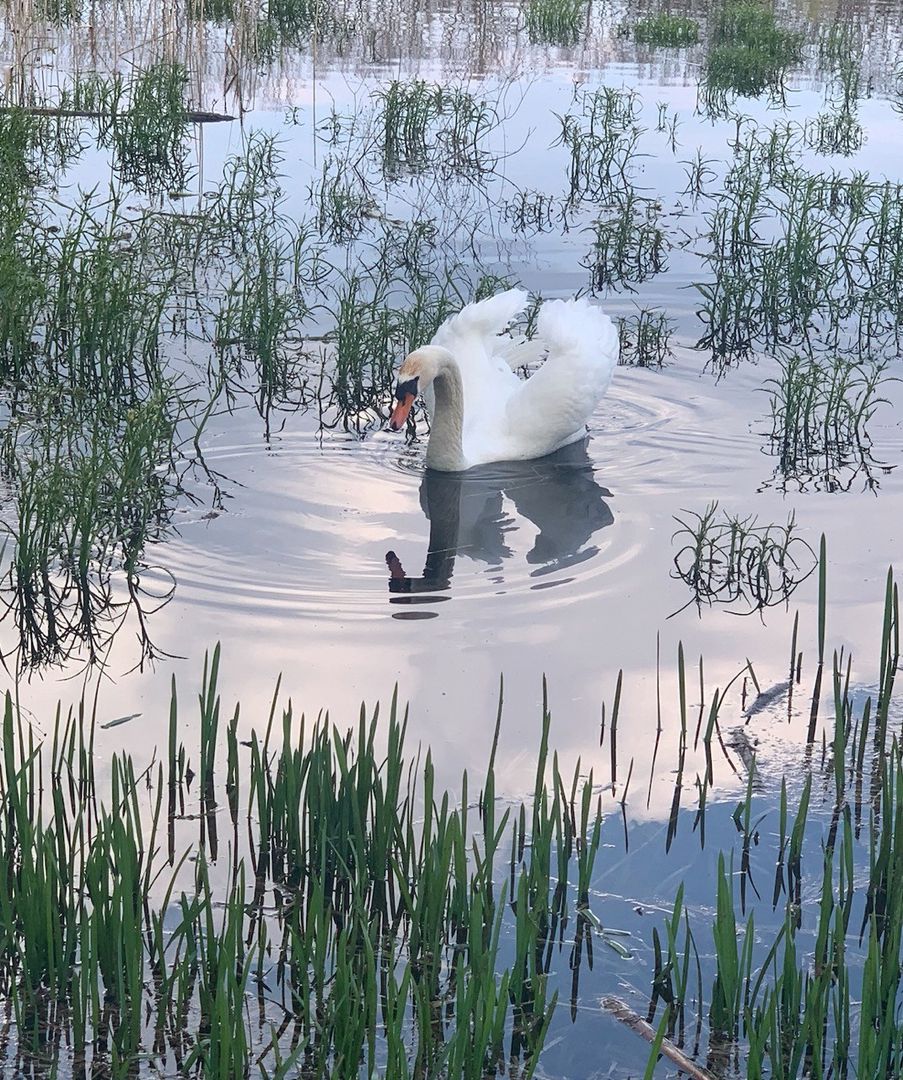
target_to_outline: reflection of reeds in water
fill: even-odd
[[[760,611],[776,604],[787,603],[794,590],[811,575],[817,563],[811,546],[799,535],[792,513],[786,524],[760,525],[754,515],[742,517],[719,510],[718,502],[712,502],[701,514],[684,511],[685,517],[674,518],[680,526],[673,538],[677,546],[672,574],[687,584],[694,594],[688,603],[705,604],[746,605],[746,612]]]
[[[242,1076],[251,1068],[303,1060],[313,1076],[335,1072],[336,1062],[364,1063],[369,1074],[387,1058],[396,1077],[423,1061],[423,1075],[482,1076],[515,1063],[529,1070],[540,1052],[556,1004],[551,967],[572,925],[571,967],[575,981],[595,942],[613,941],[589,906],[602,822],[591,775],[564,778],[549,748],[550,716],[545,709],[533,796],[516,810],[500,810],[495,789],[497,730],[476,812],[465,775],[459,799],[437,791],[430,754],[421,766],[405,750],[405,723],[394,707],[384,720],[386,749],[377,747],[378,712],[344,735],[325,724],[296,728],[290,708],[250,736],[248,769],[238,769],[237,710],[221,736],[218,649],[206,662],[200,698],[200,842],[193,871],[177,849],[187,785],[195,778],[178,733],[182,722],[173,685],[168,761],[139,774],[126,753],[113,758],[109,798],[100,796],[94,775],[94,724],[58,718],[52,739],[42,746],[16,738],[17,713],[6,695],[0,777],[6,808],[0,827],[0,845],[8,871],[0,884],[0,975],[16,1003],[18,1053],[49,1053],[57,1067],[88,1052],[95,1063],[186,1060],[207,1076]],[[219,757],[227,744],[227,780],[222,821],[216,823]],[[219,829],[232,843],[226,879],[215,873]],[[246,1009],[250,993],[271,999],[256,1024]],[[55,796],[44,806],[40,797],[42,769],[54,780]],[[148,784],[155,793],[148,809],[141,793]],[[163,830],[168,833],[169,859],[161,854]]]
[[[886,363],[858,364],[836,357],[826,361],[794,356],[780,362],[781,375],[766,382],[766,389],[771,400],[771,440],[773,451],[779,458],[778,468],[784,483],[795,482],[804,486],[811,478],[822,479],[826,487],[850,486],[843,481],[844,471],[851,471],[853,478],[862,472],[867,486],[875,486],[869,467],[872,462],[868,425],[879,406],[888,402],[881,394],[881,386],[889,380]]]

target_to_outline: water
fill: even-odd
[[[632,962],[606,957],[581,979],[577,1027],[559,1010],[538,1076],[636,1076],[647,1051],[634,1035],[598,1015],[600,994],[615,988],[643,1013],[648,998],[650,919],[668,911],[680,880],[692,883],[687,901],[704,925],[713,902],[714,852],[737,842],[730,812],[746,785],[751,751],[761,780],[760,807],[773,813],[780,775],[796,776],[804,764],[817,626],[818,574],[807,577],[787,602],[757,613],[745,601],[699,608],[675,569],[677,521],[717,500],[722,510],[770,525],[794,515],[799,534],[815,551],[824,533],[829,557],[828,641],[854,655],[853,682],[875,682],[885,573],[899,552],[903,388],[891,382],[869,428],[873,456],[829,465],[785,484],[771,442],[767,380],[780,374],[775,358],[762,355],[722,373],[694,346],[701,333],[699,284],[713,278],[701,255],[700,232],[713,203],[687,192],[687,164],[698,151],[712,163],[711,192],[717,192],[740,130],[813,122],[836,99],[835,77],[814,43],[827,12],[787,10],[786,18],[807,28],[805,59],[788,74],[783,98],[738,99],[728,116],[705,113],[697,89],[705,48],[652,50],[617,33],[643,11],[591,5],[577,47],[530,43],[518,4],[355,5],[349,29],[251,58],[231,22],[202,24],[177,11],[168,47],[187,58],[193,105],[242,115],[240,121],[197,128],[187,196],[128,194],[135,207],[196,212],[251,129],[278,136],[286,221],[310,219],[314,189],[330,159],[347,181],[351,162],[362,163],[357,183],[383,220],[364,215],[353,243],[325,243],[325,257],[340,271],[375,274],[376,230],[400,236],[398,222],[434,221],[423,250],[553,297],[588,289],[591,231],[601,208],[590,199],[570,206],[559,116],[580,110],[574,96],[602,85],[635,90],[641,134],[632,179],[665,231],[667,268],[603,290],[599,300],[614,317],[653,307],[674,323],[673,356],[664,369],[620,368],[582,443],[543,461],[485,467],[460,477],[424,471],[425,429],[414,443],[384,430],[372,409],[325,429],[309,391],[298,389],[305,406],[260,413],[247,393],[213,414],[200,439],[203,468],[189,447],[182,462],[182,491],[163,535],[147,546],[140,583],[150,597],[142,624],[127,606],[98,667],[78,649],[61,664],[37,665],[15,681],[18,701],[39,730],[47,730],[56,702],[90,694],[102,724],[131,713],[134,719],[98,732],[96,750],[101,763],[123,748],[148,761],[165,741],[171,672],[186,689],[196,682],[205,650],[222,642],[224,699],[242,701],[240,736],[265,722],[277,677],[298,711],[351,724],[360,706],[399,697],[411,703],[409,741],[432,747],[439,783],[455,788],[463,769],[476,776],[485,768],[502,676],[505,702],[496,776],[501,800],[519,800],[531,791],[546,678],[558,754],[596,776],[608,810],[595,893],[603,922],[634,934]],[[463,86],[492,104],[493,125],[477,162],[462,170],[433,160],[420,171],[381,172],[368,148],[372,94],[392,79],[416,77]],[[899,6],[888,4],[848,15],[865,35],[860,93],[853,104],[863,143],[848,155],[801,151],[806,169],[900,181],[898,90],[891,63],[899,44]],[[25,84],[48,90],[92,66],[104,70],[130,59],[154,59],[163,45],[164,12],[142,8],[152,33],[140,36],[130,19],[30,28],[23,38],[11,13],[4,20],[4,61]],[[693,727],[717,688],[739,676],[719,718],[725,740],[714,764],[707,847],[693,831],[693,777],[705,770],[701,745],[689,748],[677,836],[665,851],[679,751],[676,658],[680,643],[687,658]],[[91,144],[60,180],[59,201],[111,177],[111,156]],[[179,372],[204,370],[206,344],[184,340],[177,329],[165,347]],[[317,303],[302,333],[311,357],[329,356],[330,315]],[[785,694],[793,618],[798,611],[804,678],[795,700]],[[610,732],[599,746],[604,703],[609,721],[619,672],[623,672],[615,777],[611,775]],[[10,682],[18,664],[14,606],[0,625]],[[333,297],[341,279],[335,271],[320,288]],[[704,695],[699,694],[698,657],[704,657]]]

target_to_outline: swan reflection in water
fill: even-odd
[[[430,524],[429,548],[421,577],[407,576],[399,555],[390,550],[386,555],[392,604],[421,605],[451,598],[435,594],[450,591],[458,554],[494,567],[514,555],[506,536],[519,528],[521,518],[530,521],[539,531],[525,561],[533,567],[530,576],[537,578],[591,559],[599,550],[591,541],[601,529],[613,524],[613,515],[605,499],[612,494],[595,480],[585,440],[566,447],[542,459],[485,466],[462,473],[425,472],[420,490],[420,504]],[[396,613],[398,618],[430,618],[437,613],[422,610]],[[505,510],[505,498],[513,503],[514,515]]]

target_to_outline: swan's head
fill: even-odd
[[[446,349],[436,346],[423,346],[408,354],[398,370],[394,395],[396,403],[389,420],[389,428],[394,431],[401,430],[418,395],[434,381],[443,366],[451,362],[451,356]]]

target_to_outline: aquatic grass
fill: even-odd
[[[620,349],[618,363],[622,365],[649,368],[653,367],[662,368],[673,356],[670,344],[674,326],[673,321],[664,312],[642,307],[636,314],[622,317],[618,322]]]
[[[279,719],[274,707],[262,737],[251,735],[248,822],[252,867],[233,849],[224,876],[213,871],[217,852],[203,812],[194,868],[185,878],[186,855],[163,862],[157,838],[176,805],[172,793],[178,698],[172,693],[169,780],[161,763],[140,774],[127,754],[113,757],[109,799],[94,800],[93,754],[86,754],[78,718],[56,719],[49,762],[50,776],[70,775],[53,796],[49,821],[41,798],[44,757],[48,752],[19,727],[11,697],[6,695],[0,775],[0,845],[9,871],[0,883],[0,977],[11,994],[19,1034],[61,1067],[83,1053],[117,1073],[144,1060],[213,1076],[244,1075],[254,1061],[276,1070],[301,1056],[316,1076],[335,1071],[370,1075],[387,1052],[399,1075],[494,1075],[515,1060],[529,1076],[540,1053],[556,1003],[548,970],[572,910],[577,913],[572,968],[602,931],[588,896],[602,827],[591,776],[565,783],[548,748],[550,714],[545,709],[533,799],[517,813],[496,814],[493,749],[478,812],[470,805],[466,773],[459,798],[438,792],[429,752],[419,766],[404,750],[406,722],[393,703],[388,717],[363,712],[357,726],[344,734],[324,723],[295,722],[290,705]],[[204,673],[200,698],[202,791],[216,786],[218,729],[217,648]],[[501,847],[512,849],[513,890],[506,901]],[[294,1014],[291,1030],[266,1020],[272,1008]],[[258,1032],[248,1014],[255,997],[264,1011]],[[502,924],[514,934],[511,954],[503,948]]]
[[[589,6],[586,0],[527,0],[525,17],[528,36],[532,43],[572,46],[579,43],[584,32]]]
[[[320,180],[310,191],[310,200],[317,208],[316,218],[319,235],[330,243],[347,244],[355,240],[373,217],[378,216],[379,210],[366,183],[357,171],[347,162],[330,157],[323,165]]]
[[[93,405],[71,411],[71,404],[49,395],[30,398],[38,412],[5,428],[0,453],[3,469],[14,490],[13,516],[3,527],[13,547],[3,583],[10,593],[4,600],[18,630],[18,663],[26,667],[59,661],[83,646],[89,659],[99,659],[126,611],[136,610],[149,656],[154,652],[142,616],[165,603],[171,594],[144,595],[139,583],[147,546],[166,531],[178,490],[173,464],[175,434],[180,407],[165,389],[138,405],[118,409]],[[122,574],[128,584],[127,598],[115,597],[111,582],[115,574]]]
[[[334,326],[322,355],[322,379],[329,392],[321,394],[321,421],[325,426],[344,425],[356,430],[384,417],[395,370],[402,356],[431,339],[442,323],[467,303],[508,287],[508,283],[490,275],[477,276],[459,261],[434,250],[435,229],[426,221],[403,231],[383,226],[366,260],[375,268],[371,275],[354,272],[330,281],[331,288],[340,279],[343,283],[327,297]]]
[[[452,174],[478,174],[491,167],[493,159],[483,142],[501,120],[495,106],[485,98],[479,98],[463,87],[445,86],[415,79],[408,81],[395,80],[371,95],[378,105],[377,127],[384,173],[391,180],[408,173],[418,173],[429,169]]]
[[[657,202],[640,198],[629,189],[619,200],[596,220],[592,227],[593,237],[592,247],[583,264],[590,270],[591,286],[596,293],[622,287],[632,291],[634,286],[665,270],[669,245],[661,225],[660,206]]]
[[[781,374],[766,381],[765,390],[770,398],[772,428],[770,438],[772,449],[779,459],[778,467],[785,480],[805,483],[807,477],[822,476],[829,487],[836,482],[833,478],[848,462],[863,462],[870,456],[868,425],[877,409],[888,400],[881,395],[881,388],[889,378],[886,362],[859,364],[837,356],[826,362],[795,355],[779,362]]]
[[[215,338],[220,357],[221,378],[231,386],[244,384],[247,364],[252,365],[258,412],[266,419],[274,408],[295,407],[306,400],[307,370],[301,327],[311,312],[306,290],[319,279],[318,255],[311,250],[305,231],[286,236],[261,231],[256,236],[253,250],[242,252],[238,271],[228,285],[216,315]]]
[[[833,779],[833,804],[826,819],[816,815],[815,798],[819,781],[817,757],[807,757],[801,779],[782,778],[778,807],[752,823],[753,771],[749,775],[746,793],[733,815],[742,842],[741,891],[752,842],[768,844],[772,834],[778,850],[771,908],[785,904],[778,924],[766,928],[751,914],[741,930],[733,884],[733,853],[719,853],[712,929],[715,951],[713,969],[700,974],[695,1001],[683,995],[682,1004],[696,1009],[698,1026],[705,1012],[711,1021],[708,1056],[729,1053],[748,1076],[848,1075],[854,1063],[866,1075],[884,1075],[900,1066],[901,1036],[896,1008],[900,987],[899,847],[903,757],[896,733],[884,726],[871,737],[868,718],[893,689],[884,676],[897,663],[899,610],[893,571],[887,577],[879,656],[881,669],[880,685],[855,706],[850,685],[851,659],[835,651],[833,666],[833,708],[826,717],[822,761],[825,780]],[[694,924],[701,932],[709,917],[698,918],[688,906],[681,885],[663,939],[656,933],[650,1023],[660,1001],[676,1007],[675,988],[687,982],[674,974],[688,970],[688,952]],[[861,840],[857,823],[863,810],[862,777],[870,781],[871,793],[864,801],[868,820]],[[862,1000],[869,1028],[856,1026],[849,1000]],[[820,657],[826,653],[821,587],[818,629]],[[688,925],[684,948],[679,947],[675,930],[682,917]],[[777,831],[762,825],[771,812],[777,812]],[[806,868],[808,852],[815,852],[815,866]],[[809,890],[818,903],[803,903]]]
[[[738,124],[738,137],[733,144],[735,159],[725,178],[724,192],[714,196],[708,212],[703,258],[713,272],[712,280],[694,284],[704,300],[700,314],[706,328],[698,347],[711,349],[713,363],[719,369],[751,355],[755,348],[785,356],[793,348],[806,353],[848,354],[855,358],[895,355],[900,331],[893,316],[901,295],[903,252],[897,184],[873,181],[859,172],[849,176],[803,171],[794,162],[811,135],[804,125],[779,124],[765,132]]]
[[[684,517],[674,517],[679,526],[672,538],[678,549],[674,557],[672,576],[685,582],[694,594],[687,603],[741,605],[738,611],[756,612],[777,604],[786,604],[795,589],[813,573],[817,562],[814,550],[799,534],[795,518],[792,512],[785,524],[760,525],[756,517],[732,515],[713,501],[700,513],[684,511]]]
[[[639,96],[634,90],[603,87],[593,92],[583,92],[574,100],[580,111],[557,116],[562,130],[553,145],[563,147],[569,154],[567,169],[570,203],[575,204],[584,201],[603,202],[609,199],[626,198],[634,195],[630,187],[625,191],[632,167],[638,155],[638,143],[644,130],[639,121],[641,106]]]
[[[0,173],[3,183],[0,193],[0,221],[6,230],[15,222],[17,209],[21,212],[25,195],[32,192],[40,185],[57,180],[61,173],[77,161],[84,148],[80,120],[74,117],[36,113],[27,107],[13,103],[8,97],[0,96]]]
[[[679,48],[695,45],[699,40],[699,24],[689,17],[665,12],[660,12],[638,20],[632,27],[632,38],[639,44],[662,48]]]
[[[114,166],[123,180],[139,191],[182,191],[189,177],[187,162],[189,115],[185,100],[188,78],[187,70],[179,63],[160,61],[144,69],[139,69],[127,77],[118,71],[108,76],[93,74],[77,77],[72,88],[64,91],[60,98],[59,111],[96,117],[99,144],[114,151]]]
[[[713,159],[706,159],[703,155],[702,149],[698,148],[695,156],[692,160],[682,162],[686,167],[687,184],[681,193],[691,196],[695,203],[701,196],[705,194],[708,181],[713,180],[717,177],[717,173],[711,167],[714,163]]]
[[[802,34],[779,26],[771,6],[758,0],[727,0],[714,10],[704,74],[705,84],[716,90],[729,91],[745,96],[755,97],[768,90],[773,93],[779,91],[785,70],[801,60]]]
[[[525,235],[533,235],[551,231],[555,225],[553,213],[556,208],[556,201],[553,197],[538,191],[519,190],[505,202],[504,216],[513,232]]]

